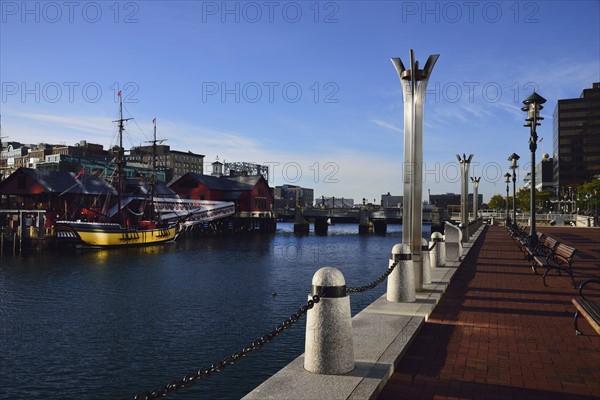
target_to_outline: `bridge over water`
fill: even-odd
[[[298,232],[309,232],[309,223],[314,222],[315,232],[320,233],[326,233],[328,225],[334,223],[359,223],[359,233],[369,233],[374,229],[376,233],[386,233],[388,223],[402,223],[402,208],[372,208],[362,207],[360,208],[310,208],[290,210],[283,210],[276,212],[279,220],[295,221],[295,230]],[[428,207],[423,209],[423,222],[431,222],[431,217],[430,212],[432,208]]]

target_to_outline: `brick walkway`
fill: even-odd
[[[457,273],[444,296],[401,360],[395,372],[379,396],[379,400],[402,399],[600,399],[600,338],[583,318],[579,318],[579,327],[584,333],[583,337],[575,335],[572,322],[574,310],[570,300],[577,293],[568,277],[552,275],[547,278],[548,287],[544,287],[541,276],[534,274],[504,227],[489,227],[483,238]],[[540,230],[579,250],[573,262],[576,283],[588,277],[600,277],[600,229],[542,227]]]

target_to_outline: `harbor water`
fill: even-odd
[[[387,235],[358,235],[357,224],[330,225],[328,236],[294,235],[292,223],[278,223],[277,233],[205,238],[181,238],[175,242],[161,246],[107,250],[82,250],[1,257],[0,265],[0,399],[125,399],[168,383],[239,351],[274,328],[306,303],[313,274],[321,266],[333,266],[343,271],[348,286],[359,286],[369,283],[386,271],[392,246],[401,240],[401,225],[389,225]],[[304,318],[263,347],[212,377],[174,395],[173,399],[239,399],[303,352],[305,322]],[[350,295],[353,316],[385,292],[386,282],[371,291]],[[424,226],[424,236],[429,238],[429,226]]]

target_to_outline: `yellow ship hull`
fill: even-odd
[[[85,246],[96,247],[108,247],[137,246],[157,244],[170,241],[175,240],[178,234],[178,229],[176,225],[162,228],[142,229],[133,229],[121,227],[119,224],[73,222],[71,223],[61,223],[57,224],[57,236],[59,240],[79,242]]]

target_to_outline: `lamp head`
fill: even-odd
[[[529,122],[524,126],[532,126],[533,123],[537,124],[535,121],[544,119],[539,115],[543,108],[542,104],[543,104],[547,101],[544,98],[535,92],[534,92],[523,101],[524,107],[521,108],[522,111],[527,112],[526,122]]]
[[[513,154],[509,156],[508,160],[511,161],[511,168],[513,168],[513,169],[518,167],[517,162],[518,161],[520,157],[515,153],[513,153]]]

